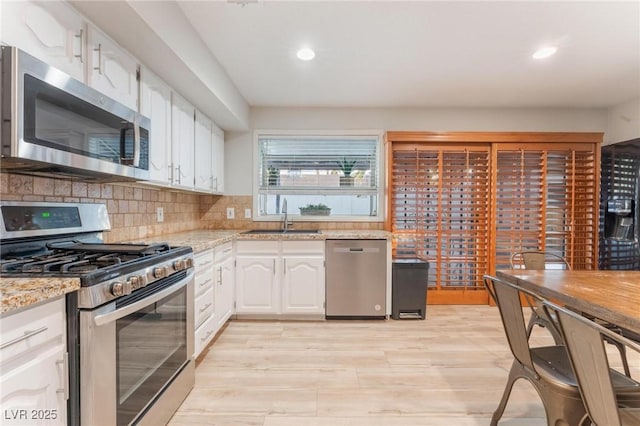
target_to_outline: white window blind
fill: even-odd
[[[284,188],[289,187],[325,188],[330,189],[345,187],[376,189],[378,185],[377,139],[369,137],[259,137],[260,168],[258,185],[262,188],[273,186]]]

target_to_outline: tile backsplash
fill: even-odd
[[[130,241],[140,241],[146,238],[172,233],[196,229],[200,227],[200,195],[191,193],[174,191],[135,184],[115,183],[90,183],[5,173],[0,173],[0,196],[3,201],[32,201],[98,203],[105,203],[109,214],[112,230],[104,234],[105,242]],[[156,207],[162,207],[164,211],[164,220],[161,224],[156,221]]]
[[[281,227],[281,222],[256,222],[244,218],[245,209],[252,209],[252,196],[224,196],[204,195],[183,191],[172,190],[136,183],[90,183],[67,180],[7,173],[0,173],[0,199],[4,201],[36,201],[59,202],[105,203],[109,214],[112,230],[104,234],[105,242],[132,241],[143,241],[147,238],[196,229],[271,229]],[[384,223],[354,222],[305,222],[304,228],[335,230],[352,229],[373,230],[384,229]],[[156,210],[160,206],[164,211],[164,221],[160,223],[156,221]],[[235,211],[235,219],[226,219],[226,212],[228,207],[233,207]]]

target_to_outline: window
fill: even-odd
[[[283,213],[283,205],[286,198],[288,215],[296,220],[319,221],[383,221],[382,211],[381,144],[382,132],[335,133],[307,134],[262,131],[256,133],[255,142],[256,162],[254,181],[254,218],[260,220],[280,220]]]

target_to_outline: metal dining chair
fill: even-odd
[[[574,312],[545,301],[542,308],[554,318],[566,344],[566,349],[574,372],[577,379],[578,387],[591,422],[598,426],[615,426],[640,425],[640,408],[632,408],[640,406],[640,383],[611,369],[604,345],[605,339],[615,341],[629,349],[640,354],[640,344],[624,337]]]
[[[510,261],[512,269],[542,270],[547,269],[562,269],[571,270],[572,268],[565,258],[556,254],[540,251],[524,251],[512,254]],[[550,321],[540,309],[534,300],[528,300],[531,309],[531,313],[527,329],[527,336],[530,336],[535,325],[545,328],[552,336],[556,344],[560,344],[562,340],[555,328],[551,326]]]
[[[511,265],[512,269],[526,269],[530,270],[559,269],[572,270],[571,266],[565,258],[559,255],[553,253],[540,251],[524,251],[514,253],[511,257]],[[557,344],[562,340],[555,328],[550,326],[550,320],[537,304],[533,303],[529,303],[531,310],[531,314],[527,329],[527,334],[529,337],[535,325],[540,326],[548,330]],[[619,352],[625,373],[629,378],[631,374],[627,359],[625,346],[620,344],[614,340],[606,339],[607,342],[616,346]],[[582,315],[619,334],[624,334],[621,328],[592,316],[582,313]]]
[[[511,259],[511,265],[512,269],[527,269],[532,270],[555,269],[572,269],[568,261],[564,257],[550,252],[538,251],[523,251],[512,254]]]
[[[571,425],[580,425],[586,414],[564,346],[560,345],[534,347],[530,347],[520,295],[524,294],[530,298],[540,301],[538,297],[532,294],[492,276],[485,275],[485,286],[498,307],[509,346],[514,358],[502,398],[491,419],[491,425],[496,426],[503,414],[515,381],[522,378],[527,380],[533,385],[540,397],[545,409],[548,425],[566,424]]]

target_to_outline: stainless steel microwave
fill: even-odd
[[[149,180],[149,138],[150,120],[145,117],[53,67],[14,47],[2,46],[0,50],[1,60],[1,81],[0,128],[2,160],[0,164],[3,171],[54,176],[67,176],[103,180]]]

